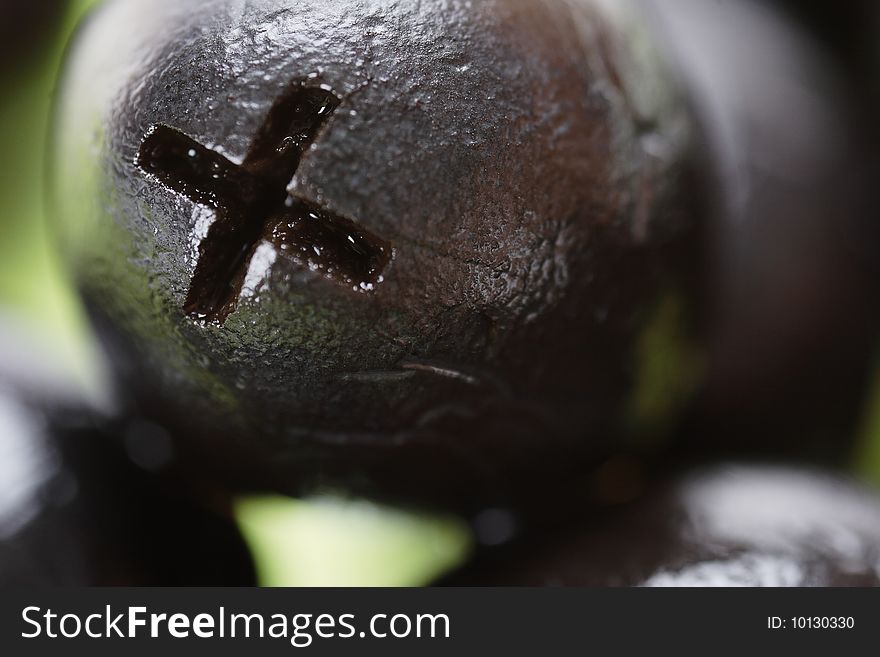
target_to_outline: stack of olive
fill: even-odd
[[[874,329],[867,278],[848,255],[858,212],[846,103],[818,54],[776,16],[743,4],[516,0],[392,2],[381,0],[109,0],[85,23],[72,46],[59,89],[51,142],[52,221],[60,249],[113,365],[122,408],[109,419],[90,419],[78,467],[100,484],[82,503],[100,508],[101,527],[73,527],[86,545],[98,530],[123,565],[97,581],[156,582],[164,566],[144,558],[140,535],[167,546],[155,518],[167,506],[187,529],[175,541],[196,553],[204,533],[184,518],[200,518],[233,566],[221,578],[247,580],[250,566],[223,514],[231,496],[256,491],[300,495],[327,488],[415,508],[441,508],[467,515],[485,552],[453,582],[597,584],[689,583],[807,584],[876,583],[880,505],[868,494],[809,470],[724,467],[728,458],[844,463],[852,446]],[[108,520],[127,498],[153,510],[117,523]],[[73,455],[69,427],[50,432]],[[845,555],[834,541],[837,532],[856,539]],[[744,32],[755,36],[748,53],[737,40]]]

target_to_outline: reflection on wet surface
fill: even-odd
[[[57,458],[51,455],[45,440],[46,423],[44,417],[0,391],[0,541],[11,538],[38,514],[40,506],[39,494],[42,486],[51,478],[53,471],[57,466]]]
[[[763,468],[730,468],[715,475],[695,478],[680,494],[681,504],[686,509],[694,543],[724,544],[762,551],[767,554],[792,554],[813,560],[830,559],[844,571],[856,573],[873,568],[880,577],[880,503],[874,496],[853,487],[836,478],[807,471],[767,467]]]
[[[444,584],[461,585],[669,586],[880,586],[880,498],[840,477],[796,468],[732,466],[709,468],[677,480],[653,486],[632,503],[611,506],[604,512],[584,508],[578,516],[573,512],[566,525],[508,547],[450,577]]]

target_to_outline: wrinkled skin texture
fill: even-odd
[[[634,347],[659,295],[672,285],[670,262],[681,265],[692,242],[689,219],[673,198],[682,183],[687,132],[666,79],[651,74],[657,97],[629,93],[642,71],[627,38],[590,3],[492,0],[486,2],[162,1],[121,0],[95,15],[73,47],[57,111],[53,214],[80,288],[140,409],[171,426],[198,464],[239,485],[295,493],[321,485],[342,486],[355,492],[463,506],[513,497],[567,472],[578,471],[620,445],[621,418],[637,383]],[[355,223],[393,248],[393,258],[373,291],[354,290],[288,257],[264,236],[252,249],[248,274],[233,312],[221,322],[199,322],[183,312],[203,235],[214,214],[134,165],[145,136],[156,124],[169,126],[240,164],[273,103],[290,83],[327,86],[341,102],[298,166],[288,194]]]
[[[666,483],[648,487],[637,501],[605,510],[584,511],[580,522],[570,517],[567,528],[531,536],[485,556],[443,581],[443,585],[610,586],[880,586],[880,501],[875,494],[834,477],[811,471],[771,467],[726,466],[712,468]]]
[[[63,383],[63,378],[31,348],[0,327],[0,434],[0,586],[126,586],[255,585],[256,579],[251,557],[229,513],[227,501],[190,478],[184,482],[177,476],[172,453],[160,463],[143,457],[155,452],[156,430],[137,418],[109,426],[77,397],[76,389]]]

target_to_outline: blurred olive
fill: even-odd
[[[40,47],[49,46],[55,30],[60,24],[64,11],[69,4],[68,0],[40,0],[36,2],[29,0],[1,0],[0,5],[0,74],[20,72],[21,67],[29,63],[30,59],[39,53]]]
[[[875,295],[880,278],[871,161],[872,129],[865,122],[858,95],[840,59],[831,58],[823,45],[766,2],[743,0],[711,4],[696,0],[646,0],[686,89],[703,132],[708,193],[708,272],[704,283],[710,340],[703,387],[685,428],[689,458],[704,453],[807,459],[824,463],[846,463],[852,456],[880,319],[880,308]],[[826,10],[846,15],[850,9],[829,5]]]
[[[572,511],[565,526],[526,535],[503,548],[488,552],[459,572],[444,579],[443,585],[475,586],[880,586],[880,501],[876,494],[837,477],[815,471],[776,467],[726,465],[709,468],[649,486],[635,501],[601,510]]]
[[[0,346],[0,586],[205,585],[252,585],[256,580],[251,560],[223,496],[211,495],[192,481],[180,482],[174,475],[174,456],[169,438],[157,427],[139,419],[110,423],[76,401],[76,392],[49,374],[52,370],[28,347],[26,339],[13,342],[4,324]]]

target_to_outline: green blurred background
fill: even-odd
[[[99,0],[58,0],[58,19],[46,23],[36,36],[25,35],[24,47],[8,56],[0,71],[0,150],[3,160],[0,176],[0,316],[12,316],[27,325],[29,333],[41,341],[48,356],[61,364],[83,387],[96,386],[95,351],[81,311],[60,270],[45,229],[43,213],[43,157],[54,81],[66,42],[78,20]],[[263,585],[421,585],[464,559],[472,543],[464,524],[457,519],[418,516],[360,501],[329,497],[307,502],[277,498],[241,499],[237,505],[238,522],[255,555]],[[864,443],[854,467],[861,477],[880,483],[880,377],[863,423]]]

